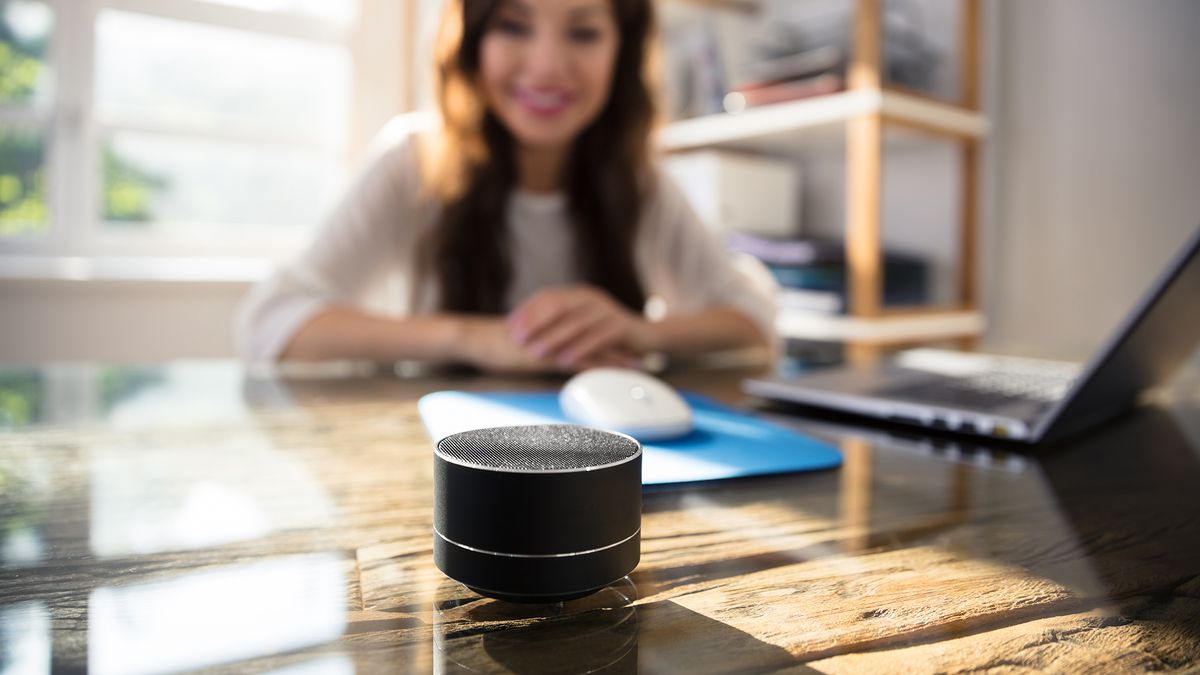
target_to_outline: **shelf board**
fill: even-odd
[[[887,316],[871,319],[842,315],[834,315],[817,312],[783,311],[777,316],[776,327],[782,337],[833,342],[847,341],[863,344],[883,344],[979,336],[986,325],[981,311],[955,310],[895,316]]]
[[[673,151],[711,147],[778,150],[830,146],[842,143],[845,122],[858,116],[879,113],[887,120],[898,123],[896,131],[902,136],[922,132],[955,137],[979,139],[988,133],[987,119],[979,112],[928,98],[890,90],[855,90],[751,108],[739,113],[714,114],[670,123],[660,131],[658,141],[662,150]]]

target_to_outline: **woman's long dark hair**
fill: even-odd
[[[425,236],[421,258],[440,282],[441,306],[443,311],[493,314],[503,312],[506,294],[513,275],[506,218],[508,200],[517,185],[514,138],[486,107],[478,82],[480,43],[500,0],[450,0],[436,48],[435,90],[443,124],[424,154],[423,165],[427,186],[443,206],[439,223]],[[609,98],[598,117],[576,139],[569,156],[564,183],[575,246],[575,259],[584,281],[606,290],[623,305],[640,314],[646,298],[634,264],[634,244],[646,192],[651,186],[649,139],[656,114],[648,63],[654,22],[651,0],[612,0],[620,40]]]

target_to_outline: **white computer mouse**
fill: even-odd
[[[581,372],[570,379],[560,392],[559,399],[562,410],[568,419],[583,425],[625,433],[641,441],[664,440],[683,436],[693,429],[693,416],[690,406],[670,385],[646,373],[637,370],[618,368],[595,368]]]

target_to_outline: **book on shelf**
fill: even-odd
[[[748,254],[768,264],[799,266],[820,263],[839,263],[844,261],[845,245],[843,241],[831,238],[776,238],[759,236],[737,231],[726,234],[726,242],[729,249]]]
[[[763,262],[781,287],[777,300],[781,315],[796,314],[844,314],[848,311],[847,292],[848,267],[846,263],[844,242],[832,239],[775,239],[740,233],[731,233],[727,238],[727,245],[731,250],[751,255]],[[920,256],[898,252],[884,252],[884,305],[922,305],[929,301],[929,263]]]
[[[835,93],[844,89],[843,78],[839,75],[827,73],[801,79],[765,84],[744,85],[736,88],[725,95],[723,105],[726,112],[736,113],[755,107]]]
[[[829,290],[818,290],[782,287],[776,297],[779,312],[815,312],[827,314],[837,314],[844,312],[844,295],[840,292]]]
[[[750,88],[810,77],[839,70],[843,63],[843,52],[837,45],[826,45],[820,47],[757,60],[745,65],[745,79],[737,84],[734,88]]]
[[[732,86],[723,101],[725,110],[732,113],[739,112],[747,108],[833,93],[844,88],[844,54],[841,47],[834,45],[825,46],[763,57],[744,66],[743,78]]]

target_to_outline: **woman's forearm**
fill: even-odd
[[[672,355],[694,355],[713,351],[769,347],[768,339],[753,321],[740,311],[724,307],[705,310],[694,314],[671,316],[647,324],[648,351],[657,351]]]
[[[441,314],[393,318],[369,314],[356,309],[331,307],[320,311],[298,330],[280,356],[281,360],[311,361],[350,358],[386,362],[401,360],[472,363],[485,366],[489,364],[526,369],[538,365],[533,357],[521,354],[518,346],[509,340],[503,319]],[[671,316],[646,324],[639,351],[652,351],[681,356],[724,350],[768,347],[768,341],[756,324],[742,313],[732,308],[715,308],[688,315]]]
[[[463,352],[463,323],[459,318],[449,315],[413,316],[394,318],[369,314],[355,309],[331,307],[322,310],[297,331],[281,355],[280,359],[309,361],[345,358],[363,359],[384,362],[409,359],[441,362],[460,361],[465,359]]]

